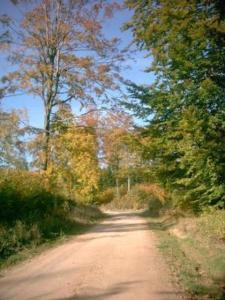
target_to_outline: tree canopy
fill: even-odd
[[[47,169],[49,160],[48,153],[49,142],[51,133],[51,119],[53,114],[58,108],[59,104],[68,103],[75,99],[81,106],[100,103],[98,101],[110,101],[107,91],[113,89],[118,89],[120,62],[122,58],[117,38],[106,38],[103,33],[102,26],[105,18],[109,18],[114,9],[119,7],[114,3],[108,4],[101,1],[65,1],[59,0],[55,1],[43,0],[38,2],[34,1],[29,1],[25,12],[19,24],[13,16],[2,15],[0,20],[7,30],[7,51],[9,61],[14,65],[14,69],[2,78],[3,86],[7,90],[27,93],[40,98],[44,105],[44,112],[45,122],[44,126],[45,138],[43,146],[45,150],[45,158],[42,168]],[[15,5],[19,7],[24,3],[15,1]]]
[[[148,144],[145,153],[154,159],[156,171],[159,180],[174,194],[181,205],[194,206],[198,208],[206,204],[213,204],[224,205],[224,174],[225,160],[224,151],[225,117],[225,103],[224,99],[225,93],[224,77],[225,63],[225,30],[224,9],[222,1],[166,1],[136,1],[128,0],[126,2],[129,8],[134,9],[133,19],[125,26],[132,29],[135,41],[141,48],[147,50],[153,58],[153,63],[148,69],[156,74],[156,80],[150,87],[139,87],[134,84],[129,87],[132,97],[139,100],[131,105],[137,114],[144,116],[151,114],[151,119],[148,128],[144,129],[144,134],[148,139]]]
[[[71,197],[93,200],[97,193],[106,188],[125,188],[137,183],[152,183],[165,189],[175,205],[191,208],[198,211],[209,204],[224,208],[225,198],[225,80],[225,12],[223,1],[170,0],[125,0],[126,9],[131,9],[133,13],[130,19],[123,27],[132,31],[133,42],[137,47],[136,52],[144,50],[149,61],[149,65],[146,71],[154,75],[154,83],[147,85],[136,85],[135,78],[127,84],[128,91],[123,100],[117,98],[118,92],[125,90],[121,85],[121,62],[125,59],[117,38],[107,38],[103,29],[104,23],[120,5],[112,1],[70,1],[56,0],[24,1],[13,1],[15,7],[20,8],[26,1],[26,8],[17,22],[14,16],[2,15],[0,21],[2,26],[0,31],[1,49],[13,67],[1,79],[0,98],[9,93],[20,92],[37,97],[42,101],[44,108],[44,130],[32,130],[33,135],[26,148],[22,140],[27,128],[20,127],[20,116],[14,112],[1,112],[3,119],[1,131],[1,166],[6,167],[24,166],[24,148],[29,150],[32,157],[32,169],[38,172],[44,171],[52,180],[52,185],[60,185],[63,193]],[[76,101],[76,108],[85,108],[84,116],[79,116],[73,112],[72,101]],[[120,110],[115,110],[112,105],[121,104]],[[99,105],[104,104],[104,111],[98,112]],[[135,117],[141,118],[141,122],[136,122]]]

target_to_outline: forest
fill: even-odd
[[[46,243],[50,243],[64,236],[80,233],[105,217],[101,209],[132,210],[145,209],[150,217],[169,215],[176,219],[189,217],[195,220],[197,228],[205,234],[210,242],[217,240],[224,252],[225,230],[225,4],[223,0],[127,0],[123,1],[85,0],[39,0],[8,0],[17,13],[0,13],[0,59],[8,68],[1,68],[0,81],[0,265],[11,264],[20,259],[18,255],[26,249],[35,249]],[[4,104],[19,95],[25,95],[34,106],[37,101],[42,104],[43,114],[35,116],[43,121],[41,126],[30,124],[28,108],[9,108]],[[124,76],[124,69],[134,64],[137,53],[145,57],[146,65],[143,71],[149,75],[149,83],[140,83],[135,77],[131,80]],[[121,34],[129,33],[133,39],[125,47],[118,36],[107,35],[106,24],[120,13],[129,15],[122,24]],[[218,267],[225,278],[225,262],[222,256]],[[195,293],[211,294],[206,292],[195,290]],[[218,284],[225,288],[224,281]],[[168,244],[163,248],[176,246]]]

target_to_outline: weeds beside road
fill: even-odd
[[[41,224],[41,219],[37,225],[36,225],[30,226],[21,221],[16,221],[15,225],[10,227],[8,226],[0,226],[0,270],[4,268],[31,257],[59,243],[63,242],[70,237],[87,231],[90,227],[98,222],[106,216],[96,207],[92,206],[77,205],[72,208],[71,211],[64,215],[64,217],[57,216],[53,213],[49,220],[51,226],[43,228],[48,232],[44,231],[40,233],[38,224]],[[37,228],[36,234],[32,231],[34,227]],[[42,228],[45,226],[46,220],[43,220]]]
[[[213,213],[208,212],[199,217],[168,215],[167,214],[161,217],[151,217],[149,220],[150,228],[156,232],[159,238],[159,248],[164,255],[172,271],[175,275],[179,283],[187,293],[188,299],[207,299],[220,300],[225,299],[225,250],[224,233],[225,227],[223,226],[225,218],[225,212],[221,210]]]

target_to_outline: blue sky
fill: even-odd
[[[30,124],[32,126],[39,127],[43,127],[43,105],[41,99],[35,98],[30,95],[25,95],[21,96],[14,96],[8,97],[3,99],[2,104],[3,109],[9,110],[13,108],[26,108],[28,112]],[[144,72],[144,69],[149,66],[151,62],[151,58],[144,58],[145,53],[138,51],[133,57],[134,61],[129,60],[128,63],[130,68],[123,71],[122,74],[125,78],[130,80],[138,84],[152,84],[154,77],[152,74]],[[130,19],[132,12],[127,10],[123,10],[115,13],[114,17],[105,24],[104,29],[105,35],[108,37],[119,37],[121,41],[124,46],[130,43],[132,39],[132,36],[130,31],[122,32],[120,29],[123,23]],[[0,14],[6,13],[16,18],[20,18],[20,14],[17,8],[11,4],[9,0],[0,0]],[[0,60],[0,77],[12,69],[9,63],[5,59],[3,55],[1,55]],[[73,109],[76,110],[76,106],[77,105],[73,104]]]

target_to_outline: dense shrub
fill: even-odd
[[[99,204],[105,204],[111,202],[114,198],[116,194],[115,188],[107,188],[107,189],[101,192],[98,196],[97,200]]]
[[[14,224],[16,220],[20,219],[28,223],[32,223],[36,220],[39,220],[53,214],[56,215],[63,215],[69,208],[68,202],[59,194],[59,191],[51,190],[50,180],[44,175],[25,171],[7,170],[1,170],[0,185],[0,217],[1,223]]]
[[[42,235],[39,228],[37,224],[33,224],[32,226],[29,226],[25,224],[21,221],[16,221],[15,225],[12,227],[8,227],[4,226],[0,227],[0,258],[4,258],[10,256],[10,255],[15,253],[22,249],[28,244],[31,242],[35,245],[39,244],[41,241]]]
[[[118,210],[135,209],[139,209],[143,207],[135,194],[129,193],[131,194],[126,194],[120,197],[115,197],[112,201],[105,205],[105,208],[110,210],[114,210],[114,209]]]
[[[160,211],[164,205],[167,197],[165,190],[158,185],[156,184],[137,184],[134,189],[138,199],[142,206],[147,207],[151,216],[158,216],[160,212]]]
[[[157,210],[161,208],[166,199],[166,194],[164,190],[159,185],[155,184],[138,184],[133,186],[129,194],[127,190],[126,186],[120,187],[120,197],[116,196],[115,189],[114,192],[114,198],[112,198],[113,194],[111,191],[110,197],[111,195],[111,200],[106,206],[107,209],[138,209],[147,208]]]
[[[97,207],[89,207],[84,205],[78,204],[70,199],[65,198],[60,192],[51,182],[47,175],[33,172],[13,170],[0,170],[0,261],[30,245],[35,245],[43,242],[47,239],[53,239],[65,233],[76,230],[80,223],[85,224],[89,223],[103,216]]]
[[[166,194],[165,190],[158,185],[156,184],[139,184],[135,186],[135,189],[137,189],[137,192],[142,199],[145,200],[157,199],[158,200],[162,203],[164,203],[166,199]]]

